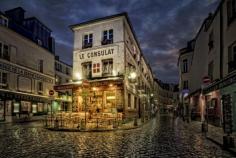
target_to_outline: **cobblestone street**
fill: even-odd
[[[55,157],[64,157],[68,158],[77,157],[167,157],[184,157],[188,158],[193,157],[236,157],[225,151],[213,143],[205,139],[201,132],[198,130],[192,130],[191,128],[187,128],[187,123],[183,124],[180,119],[173,119],[170,116],[164,115],[153,120],[137,129],[111,132],[94,132],[96,133],[89,132],[85,133],[79,132],[54,132],[43,129],[41,123],[32,123],[17,125],[4,124],[0,125],[0,157],[3,158],[7,157],[11,158],[16,157],[16,158],[23,157],[41,157],[39,158],[48,157],[48,158]]]

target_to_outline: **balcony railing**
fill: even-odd
[[[84,43],[82,47],[83,49],[87,48],[91,48],[92,46],[92,42],[88,43]]]
[[[103,39],[101,43],[102,43],[102,45],[112,44],[113,43],[113,39]]]

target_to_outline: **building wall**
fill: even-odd
[[[102,65],[101,60],[106,59],[112,58],[113,60],[114,75],[122,75],[124,72],[124,45],[123,41],[124,37],[123,28],[123,18],[118,18],[104,22],[88,25],[89,26],[79,28],[74,30],[74,49],[73,54],[74,52],[73,59],[73,80],[76,80],[78,76],[76,76],[79,72],[83,72],[82,71],[81,63],[92,61],[92,65],[94,63],[100,63],[100,65]],[[114,32],[113,33],[114,38],[113,39],[113,44],[103,45],[101,45],[103,31],[112,28]],[[87,58],[86,54],[93,51],[98,50],[104,50],[104,49],[108,50],[109,49],[113,49],[113,54],[101,56],[99,57]],[[93,33],[93,44],[92,48],[82,49],[83,38],[84,37],[82,36],[87,33]],[[92,74],[93,77],[101,77],[102,73],[102,71],[99,72],[101,73]],[[84,59],[80,59],[83,52],[84,55]]]
[[[17,67],[21,67],[25,68],[34,73],[39,74],[48,78],[52,79],[52,83],[44,82],[43,83],[43,95],[48,95],[48,91],[52,89],[53,89],[55,72],[54,74],[54,55],[51,54],[46,50],[38,46],[34,43],[20,35],[9,29],[5,27],[0,26],[0,41],[5,44],[9,46],[10,54],[10,63],[11,63]],[[34,80],[30,78],[23,77],[13,73],[10,73],[9,78],[8,76],[9,82],[9,89],[15,91],[19,90],[37,94],[37,84],[38,80]],[[43,73],[39,72],[37,62],[38,64],[39,60],[43,60]]]

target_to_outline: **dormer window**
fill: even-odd
[[[0,24],[6,27],[8,27],[8,19],[5,17],[0,15]]]
[[[81,48],[85,49],[83,48],[88,48],[92,47],[93,41],[93,34],[91,33],[89,34],[85,34],[83,38],[83,47]]]
[[[113,29],[109,29],[111,30],[107,30],[103,31],[103,36],[102,45],[111,44],[113,43]]]

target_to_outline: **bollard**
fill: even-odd
[[[54,126],[57,130],[59,127],[59,122],[57,118],[56,119],[54,125]]]

